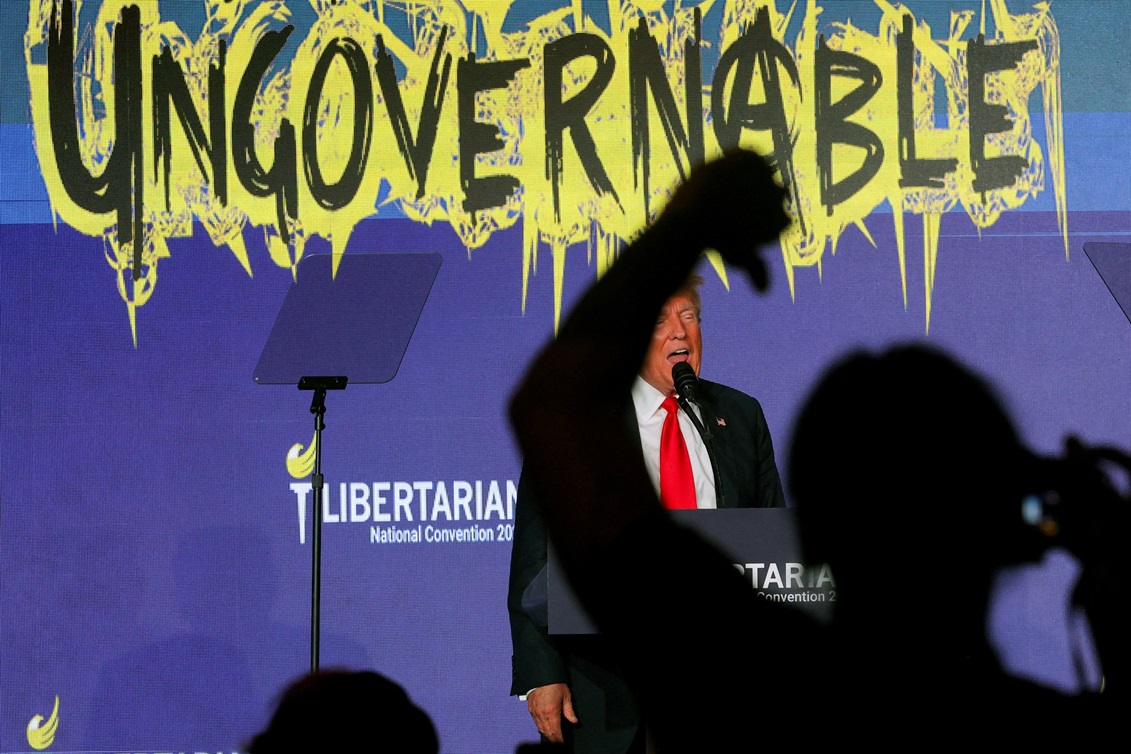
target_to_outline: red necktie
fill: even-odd
[[[694,478],[689,453],[677,417],[678,405],[675,398],[668,396],[661,405],[668,412],[661,431],[660,452],[660,491],[661,499],[665,507],[671,509],[693,509],[697,507]]]

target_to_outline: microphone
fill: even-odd
[[[675,388],[678,394],[689,401],[698,404],[699,400],[699,380],[692,367],[686,362],[677,362],[672,369],[672,375]]]
[[[702,422],[688,404],[694,403],[703,412],[699,399],[700,381],[689,363],[679,362],[673,365],[672,372],[673,382],[679,397],[680,404],[702,439],[709,458],[715,485],[717,508],[726,507],[725,497],[722,481],[714,451],[713,438],[709,427],[710,421],[706,419]]]

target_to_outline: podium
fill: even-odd
[[[821,621],[830,618],[837,592],[831,571],[823,564],[802,562],[795,528],[795,511],[789,508],[755,508],[754,509],[676,510],[668,512],[679,523],[693,530],[724,553],[741,572],[759,598],[781,603],[808,612]],[[579,602],[564,574],[551,545],[546,571],[545,604],[549,634],[596,634],[598,630]],[[538,587],[533,585],[523,599],[529,609],[536,608]]]
[[[254,371],[254,382],[265,385],[289,384],[314,393],[310,410],[314,417],[314,466],[312,476],[313,507],[311,625],[311,672],[319,670],[320,575],[323,485],[321,432],[324,428],[325,398],[328,390],[342,390],[349,384],[382,384],[394,379],[440,267],[442,256],[435,252],[406,253],[348,253],[342,256],[336,276],[332,269],[332,254],[316,254],[303,257],[296,270],[296,281],[288,291]]]

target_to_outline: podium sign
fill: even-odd
[[[838,595],[831,570],[822,564],[807,564],[802,561],[795,529],[795,512],[788,508],[766,509],[681,510],[671,511],[673,517],[721,550],[742,574],[759,598],[792,606],[810,613],[819,619],[827,620]],[[547,569],[548,629],[550,634],[593,634],[598,632],[571,588],[551,546]]]

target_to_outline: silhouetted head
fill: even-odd
[[[803,407],[794,428],[788,470],[790,492],[798,513],[800,539],[808,561],[830,563],[846,608],[851,602],[871,610],[882,604],[899,616],[932,615],[931,621],[967,620],[972,631],[987,599],[994,571],[1012,557],[1007,542],[1020,527],[1019,478],[1029,459],[1006,412],[988,383],[947,355],[926,346],[904,345],[879,353],[855,352],[836,362],[825,372]]]
[[[376,672],[331,669],[305,675],[286,688],[267,729],[256,736],[248,746],[248,754],[290,754],[347,751],[363,754],[385,752],[404,754],[437,754],[439,747],[436,731],[430,717],[412,702],[401,686]]]

